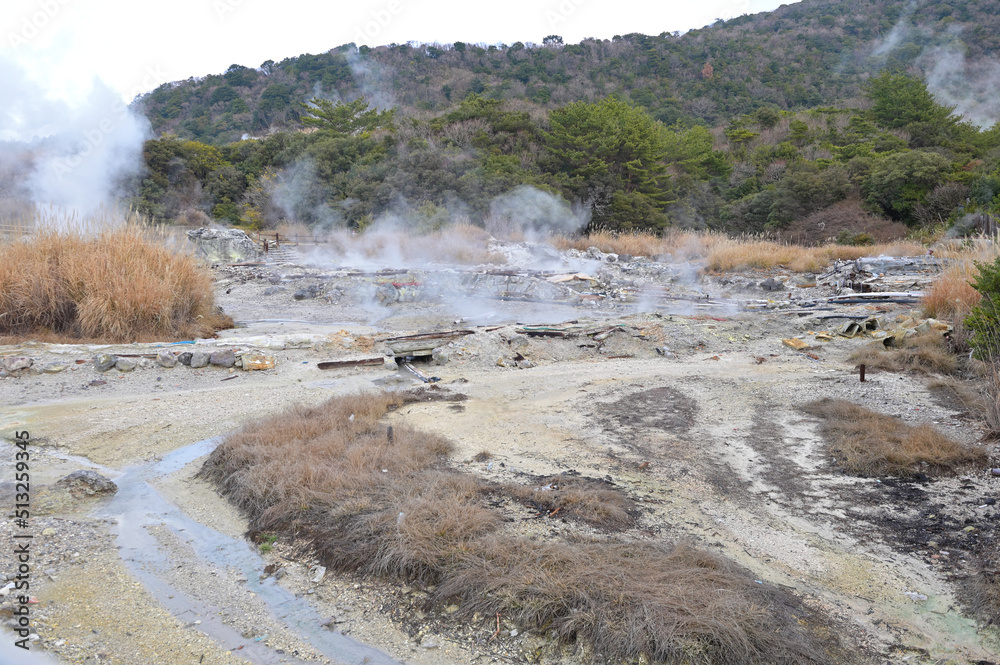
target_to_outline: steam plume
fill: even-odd
[[[96,79],[88,95],[78,105],[52,99],[41,85],[29,78],[17,64],[0,58],[0,67],[5,72],[4,93],[0,102],[0,171],[18,170],[20,174],[16,183],[9,181],[0,196],[22,198],[39,206],[54,207],[64,212],[88,216],[102,207],[111,207],[120,195],[122,182],[141,168],[142,145],[149,132],[148,121],[128,108],[113,90]]]

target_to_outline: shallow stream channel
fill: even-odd
[[[295,649],[281,649],[267,644],[273,627],[284,636],[282,643],[301,641],[337,664],[400,665],[387,654],[320,625],[324,620],[304,598],[297,597],[270,578],[259,579],[266,562],[244,539],[227,535],[196,520],[162,495],[154,485],[210,453],[223,437],[214,437],[176,450],[157,461],[129,468],[115,480],[119,489],[110,501],[95,508],[96,516],[116,521],[119,553],[132,574],[180,621],[203,632],[228,649],[238,649],[239,656],[261,665],[304,663]],[[206,587],[197,580],[234,574],[246,589],[240,596],[255,608],[241,617],[242,602],[234,602],[233,593]]]

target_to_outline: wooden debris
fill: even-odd
[[[385,339],[384,341],[388,343],[399,341],[420,340],[426,340],[449,339],[468,335],[475,334],[474,330],[463,329],[461,330],[456,330],[422,333],[410,335],[398,336]]]
[[[324,370],[360,366],[383,365],[385,361],[383,357],[366,358],[349,360],[319,362],[317,365],[319,369]]]
[[[789,347],[797,351],[801,351],[805,349],[809,348],[810,345],[806,342],[800,339],[794,338],[784,339],[781,341],[784,345]]]

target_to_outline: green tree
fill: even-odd
[[[927,194],[947,177],[953,169],[949,159],[937,153],[914,151],[908,151],[890,154],[875,160],[862,186],[862,191],[869,203],[875,206],[884,214],[894,220],[913,225],[916,221],[913,213],[916,206],[926,202]]]
[[[769,225],[780,227],[831,205],[847,197],[853,189],[847,169],[839,165],[822,168],[815,163],[807,162],[796,165],[778,182],[768,219]]]
[[[307,114],[300,119],[304,125],[318,128],[320,131],[339,136],[366,135],[379,128],[391,128],[396,109],[380,111],[376,108],[370,108],[369,103],[362,96],[353,101],[345,103],[341,102],[335,103],[325,99],[314,98],[307,104],[302,104]]]
[[[667,220],[647,214],[648,210],[662,211],[667,201],[668,177],[664,161],[667,145],[662,124],[654,120],[644,110],[633,108],[617,97],[609,97],[597,103],[575,102],[550,112],[550,130],[545,136],[547,156],[545,165],[570,197],[582,201],[591,208],[593,227],[621,228],[661,227]]]
[[[885,70],[868,81],[865,87],[865,93],[872,103],[871,114],[875,121],[883,127],[898,129],[914,123],[927,123],[941,126],[956,123],[957,119],[951,116],[956,107],[948,107],[938,104],[921,79],[904,74],[893,73]]]
[[[980,302],[972,308],[964,322],[971,333],[969,342],[980,359],[995,362],[1000,359],[1000,256],[991,263],[983,262],[975,262],[979,275],[970,283],[981,295]]]

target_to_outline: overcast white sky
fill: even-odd
[[[83,96],[96,76],[121,94],[126,101],[167,81],[222,72],[233,63],[254,67],[271,58],[276,61],[304,53],[318,53],[348,42],[375,45],[409,41],[489,43],[540,42],[546,35],[559,34],[568,44],[589,37],[605,38],[632,32],[655,34],[693,29],[724,18],[774,9],[788,0],[671,0],[656,2],[637,0],[511,0],[475,4],[464,0],[358,0],[350,2],[326,2],[314,0],[175,0],[156,2],[145,0],[4,0],[0,24],[0,60],[17,60],[51,95],[71,102]],[[0,71],[0,95],[6,94]]]

